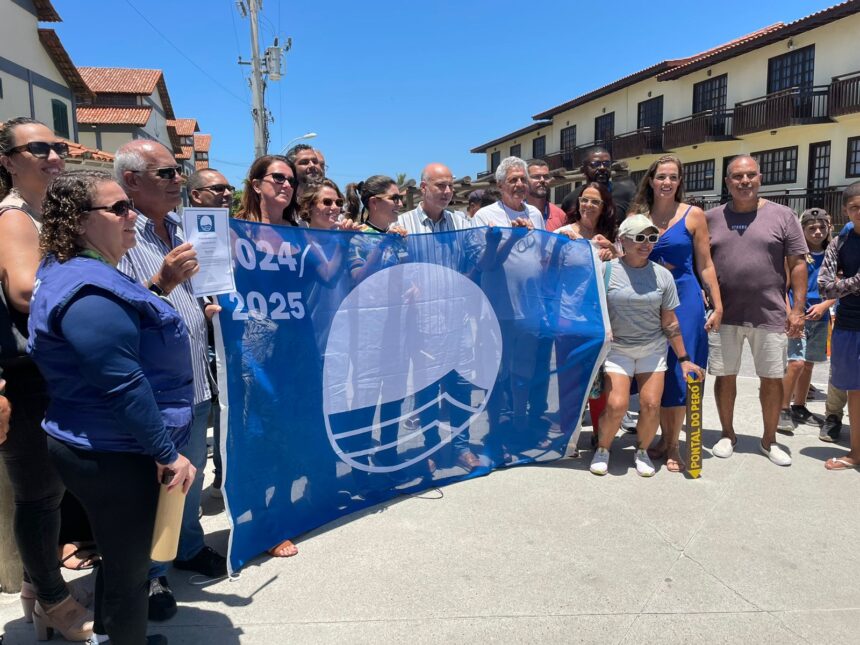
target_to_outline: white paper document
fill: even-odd
[[[188,207],[183,209],[181,215],[186,241],[190,242],[195,248],[200,269],[191,279],[192,291],[198,297],[234,292],[235,286],[229,228],[229,210],[225,208]]]

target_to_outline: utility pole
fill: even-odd
[[[250,21],[251,51],[251,61],[243,61],[240,56],[239,64],[251,66],[250,84],[252,96],[252,116],[254,124],[254,148],[255,158],[266,155],[269,138],[268,133],[268,123],[271,119],[270,115],[265,106],[265,96],[266,82],[264,76],[273,81],[281,80],[282,70],[282,60],[284,51],[289,49],[292,42],[288,39],[286,48],[278,46],[278,39],[275,38],[274,46],[267,48],[264,61],[260,59],[259,40],[258,13],[262,8],[262,0],[237,0],[236,4],[243,17],[248,17]]]

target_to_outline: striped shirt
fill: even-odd
[[[174,213],[169,213],[165,219],[165,226],[171,241],[169,246],[156,234],[154,222],[139,211],[136,222],[137,244],[126,253],[118,265],[119,270],[146,286],[154,275],[160,270],[165,256],[174,248],[184,242],[183,234],[179,226],[179,217]],[[211,399],[209,366],[207,361],[208,351],[207,325],[201,302],[192,293],[190,280],[186,280],[170,292],[167,299],[178,312],[189,331],[195,395],[194,405]]]
[[[461,212],[443,209],[441,218],[436,223],[427,215],[420,204],[416,208],[402,214],[398,217],[397,224],[403,227],[409,234],[432,233],[455,231],[472,228],[472,221]]]

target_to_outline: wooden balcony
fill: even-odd
[[[573,161],[574,157],[572,150],[562,150],[546,155],[544,158],[547,162],[551,171],[560,169],[571,170],[579,169],[575,166]]]
[[[663,152],[663,143],[662,145],[663,132],[662,128],[650,128],[646,127],[631,132],[618,135],[613,138],[612,145],[612,153],[614,159],[622,159],[636,157],[647,154],[653,154]]]
[[[733,139],[732,132],[733,110],[721,110],[719,111],[708,111],[667,122],[663,130],[663,145],[666,150],[670,150],[708,142]]]
[[[734,110],[734,135],[738,136],[766,130],[772,130],[788,126],[831,121],[828,109],[829,86],[819,86],[808,89],[793,88],[748,101],[737,103]]]
[[[834,229],[837,233],[848,220],[842,213],[842,199],[845,186],[832,186],[822,190],[810,191],[802,188],[783,190],[763,190],[759,193],[759,197],[787,206],[794,210],[798,215],[808,208],[818,207],[827,211],[832,217]],[[717,206],[728,198],[722,195],[713,194],[711,195],[686,195],[686,201],[707,210]]]
[[[829,107],[831,116],[838,116],[860,112],[860,71],[832,78],[829,93]]]

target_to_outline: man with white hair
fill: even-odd
[[[181,316],[188,330],[191,348],[195,395],[192,425],[188,443],[182,452],[199,471],[186,497],[177,556],[173,566],[213,577],[226,576],[226,559],[205,544],[198,514],[206,455],[206,430],[211,404],[210,375],[207,357],[206,315],[212,316],[218,308],[209,304],[205,314],[200,302],[192,293],[189,278],[199,270],[196,251],[185,241],[174,209],[181,203],[182,171],[170,151],[158,142],[146,140],[135,140],[121,147],[115,155],[114,170],[117,180],[134,202],[138,216],[136,221],[137,243],[122,259],[117,268],[169,301]],[[153,563],[150,573],[149,620],[165,620],[176,614],[176,603],[166,579],[166,563]]]

